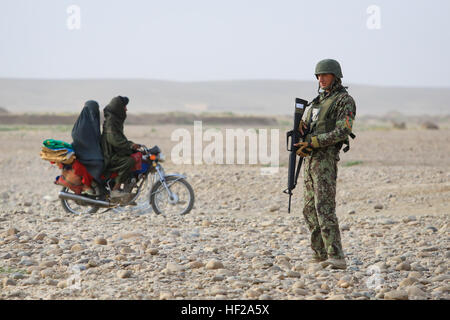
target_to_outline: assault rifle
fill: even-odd
[[[286,139],[287,149],[290,153],[289,158],[288,181],[288,188],[285,190],[283,192],[289,195],[289,202],[288,213],[290,213],[291,204],[292,190],[295,189],[303,160],[303,157],[300,157],[296,170],[297,153],[295,152],[299,149],[293,145],[298,143],[303,136],[301,134],[299,130],[299,126],[308,102],[300,98],[296,98],[295,101],[294,126],[292,130],[286,133]],[[304,134],[305,135],[307,130],[303,130]],[[290,143],[288,142],[290,137]]]

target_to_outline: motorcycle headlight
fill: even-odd
[[[159,156],[159,161],[164,162],[165,160],[165,155],[161,153]]]

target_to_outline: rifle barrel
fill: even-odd
[[[292,193],[291,195],[290,193],[289,198],[288,213],[290,213],[291,205],[291,199]]]

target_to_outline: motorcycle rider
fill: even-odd
[[[129,194],[130,190],[129,186],[130,174],[135,162],[130,155],[137,151],[142,146],[127,139],[124,133],[124,122],[126,118],[127,106],[130,100],[126,97],[118,96],[113,98],[109,104],[104,109],[104,115],[105,119],[103,125],[103,131],[101,139],[101,143],[104,159],[104,164],[107,172],[117,172],[118,175],[115,179],[115,184],[111,193],[111,198],[120,198]],[[124,190],[120,190],[121,184],[125,185]]]

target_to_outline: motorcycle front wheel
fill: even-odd
[[[192,187],[185,179],[173,176],[169,176],[165,178],[168,189],[171,191],[171,196],[161,181],[157,181],[152,188],[150,194],[150,203],[155,213],[167,216],[183,215],[187,214],[192,210],[194,203],[194,192]]]

